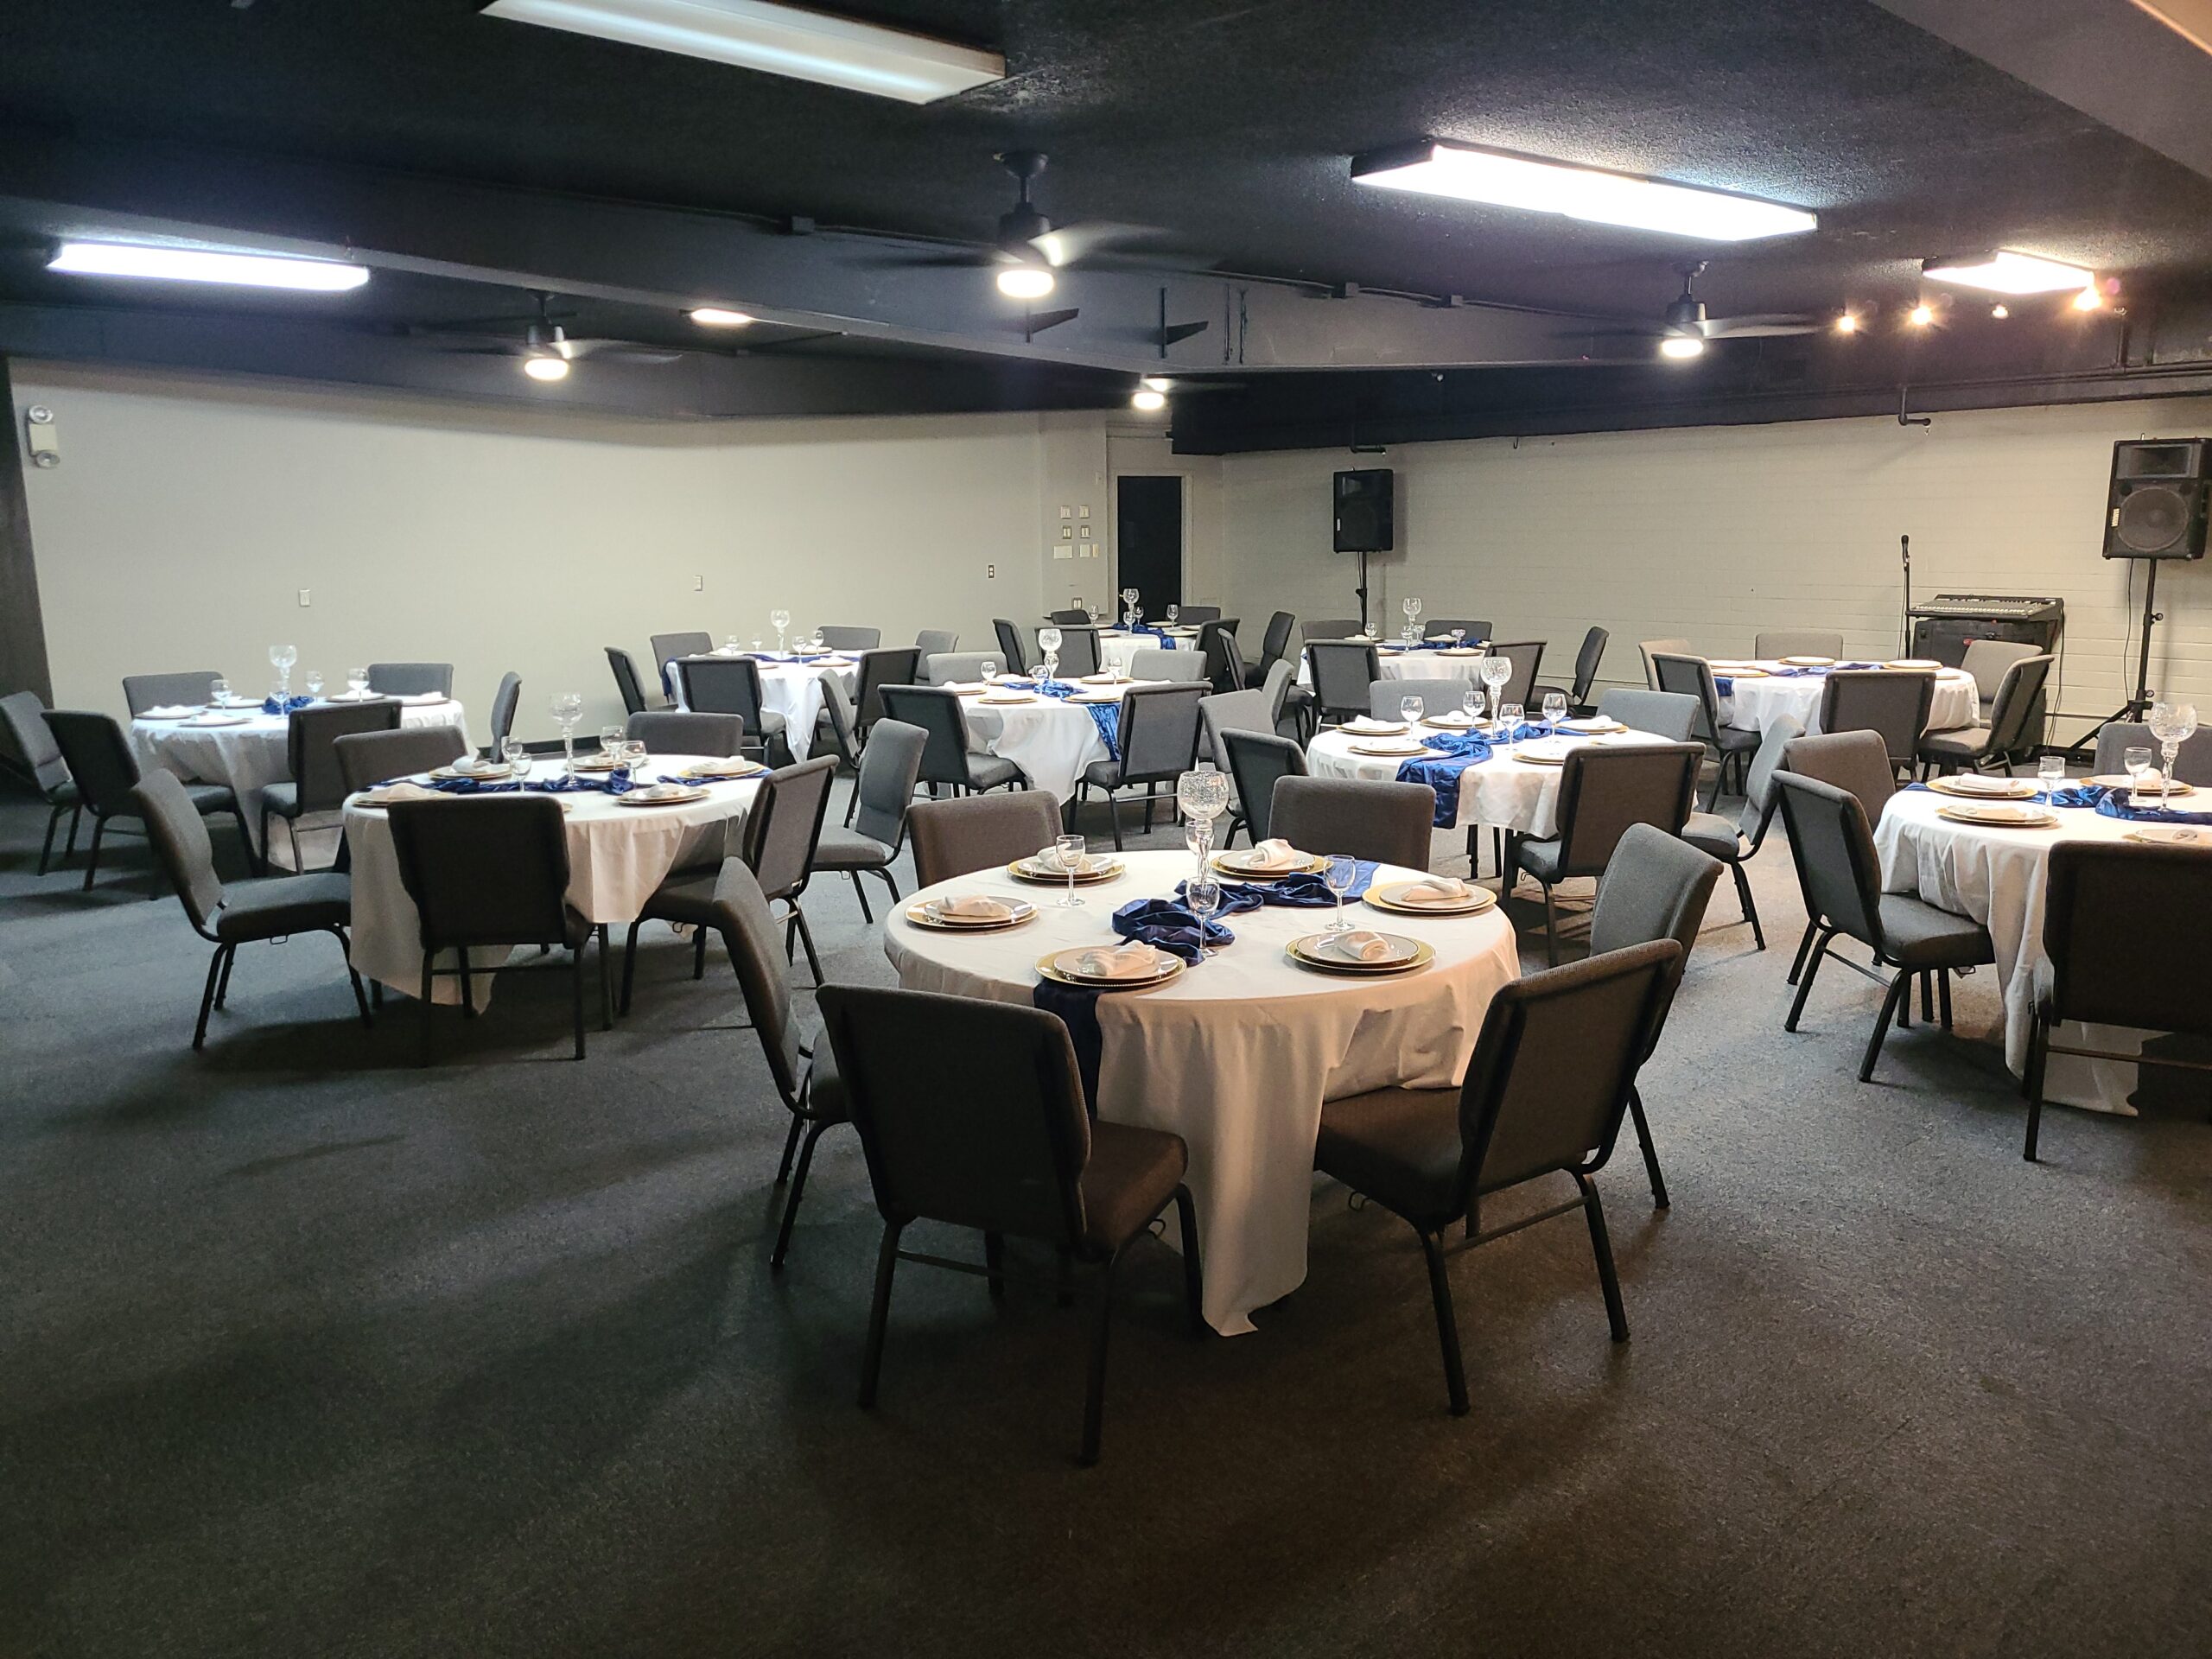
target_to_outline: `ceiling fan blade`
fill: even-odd
[[[1108,221],[1087,221],[1057,226],[1027,243],[1053,267],[1065,267],[1113,246],[1147,240],[1164,234],[1157,227]]]
[[[977,249],[971,251],[893,252],[873,256],[862,256],[866,263],[880,266],[923,269],[936,268],[985,269],[1008,262],[1008,257],[992,251]]]
[[[482,355],[509,357],[524,355],[524,350],[518,346],[486,345],[482,346],[440,346],[433,348],[445,354]]]
[[[586,337],[565,340],[563,354],[572,360],[599,357],[619,358],[639,362],[658,364],[673,362],[690,353],[682,348],[652,346],[613,338]]]
[[[1768,338],[1805,335],[1822,332],[1828,325],[1811,318],[1777,316],[1709,319],[1703,332],[1707,340]]]

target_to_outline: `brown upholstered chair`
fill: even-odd
[[[1431,786],[1420,784],[1285,776],[1274,782],[1267,825],[1273,837],[1287,840],[1298,850],[1317,855],[1337,855],[1426,871],[1429,866],[1435,795]]]
[[[1656,744],[1612,747],[1580,747],[1568,750],[1562,771],[1557,810],[1558,833],[1544,842],[1515,836],[1509,883],[1523,869],[1538,879],[1543,889],[1548,963],[1559,963],[1555,885],[1567,878],[1603,875],[1624,834],[1632,824],[1652,824],[1671,836],[1680,833],[1689,814],[1703,752],[1700,744]]]
[[[740,755],[746,729],[743,716],[734,714],[649,709],[628,715],[625,728],[626,738],[645,743],[649,756],[685,754],[721,759]]]
[[[1773,660],[1789,656],[1822,656],[1840,659],[1844,654],[1844,636],[1840,631],[1800,630],[1766,630],[1755,633],[1752,657],[1764,660]]]
[[[918,885],[925,887],[982,869],[999,868],[1049,848],[1061,831],[1060,816],[1050,796],[1042,792],[1024,791],[1005,795],[979,795],[913,804],[907,816]]]

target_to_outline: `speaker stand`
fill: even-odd
[[[2120,709],[2104,717],[2064,752],[2070,758],[2080,758],[2085,750],[2092,752],[2102,725],[2116,721],[2143,721],[2155,700],[2147,680],[2153,626],[2165,619],[2155,607],[2155,594],[2159,559],[2137,560],[2146,566],[2146,586],[2140,625],[2138,670],[2133,695]]]
[[[1360,628],[1363,633],[1369,632],[1368,620],[1369,588],[1368,550],[1361,550],[1358,553],[1358,580],[1356,591],[1359,602]]]

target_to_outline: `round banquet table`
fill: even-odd
[[[1719,710],[1723,725],[1761,733],[1785,715],[1799,720],[1808,734],[1816,734],[1827,678],[1819,671],[1792,671],[1778,662],[1761,661],[1755,665],[1767,671],[1767,678],[1731,678],[1725,670],[1714,668],[1715,680],[1729,680],[1732,690],[1720,699]],[[1979,709],[1978,685],[1974,677],[1957,669],[1938,670],[1926,731],[1943,731],[1975,725]]]
[[[131,740],[143,764],[160,766],[185,779],[229,785],[245,815],[249,836],[259,845],[262,796],[270,785],[290,779],[288,716],[263,714],[257,706],[244,723],[197,728],[177,719],[135,718],[130,723]],[[451,726],[459,729],[464,745],[468,741],[465,709],[457,700],[430,695],[400,698],[402,727]],[[310,825],[327,827],[334,821],[324,814],[302,820],[302,836]]]
[[[1562,766],[1514,760],[1498,747],[1489,760],[1467,766],[1461,773],[1454,827],[1482,825],[1510,830],[1540,840],[1557,834],[1557,809]],[[1359,740],[1335,728],[1319,733],[1306,748],[1307,766],[1312,776],[1370,781],[1395,781],[1406,758],[1354,754],[1351,746]],[[1663,741],[1649,734],[1631,731],[1574,740],[1577,743],[1611,747],[1634,747]]]
[[[1098,636],[1103,666],[1125,672],[1128,671],[1135,654],[1138,651],[1176,649],[1194,652],[1197,629],[1179,630],[1165,641],[1149,633],[1133,633],[1116,629],[1102,629]],[[1203,669],[1193,666],[1192,677],[1202,677]],[[1007,665],[1013,667],[1031,667],[1036,664]],[[1192,660],[1194,665],[1200,660],[1194,655]]]
[[[1236,941],[1157,990],[1101,994],[1096,1006],[1102,1039],[1096,1111],[1104,1120],[1173,1130],[1187,1141],[1201,1245],[1205,1319],[1224,1335],[1251,1331],[1250,1313],[1290,1293],[1304,1281],[1315,1141],[1322,1103],[1389,1085],[1446,1088],[1460,1083],[1491,998],[1520,971],[1512,929],[1497,906],[1462,918],[1389,915],[1351,901],[1346,919],[1428,940],[1436,954],[1429,966],[1405,975],[1365,979],[1296,968],[1283,955],[1289,940],[1327,926],[1329,910],[1268,906],[1224,918]],[[1111,912],[1133,899],[1169,893],[1192,866],[1183,851],[1128,854],[1126,872],[1114,881],[1081,889],[1084,908],[1058,909],[1054,889],[1020,883],[1001,868],[959,878],[916,893],[886,922],[885,950],[906,988],[1029,1005],[1041,955],[1069,946],[1112,942]],[[1039,906],[1038,919],[1003,932],[963,935],[919,928],[905,919],[909,904],[956,892],[1022,897]],[[1376,880],[1414,879],[1422,873],[1384,866]]]
[[[704,785],[707,799],[668,806],[628,807],[602,791],[553,796],[563,805],[570,867],[567,902],[591,923],[626,925],[638,917],[650,894],[677,868],[713,863],[737,852],[744,818],[760,785],[757,778]],[[343,823],[352,857],[353,925],[351,961],[358,970],[410,995],[420,994],[422,955],[417,912],[401,882],[386,811],[354,797],[346,805]],[[655,754],[647,770],[653,778],[710,757]],[[434,980],[433,1001],[458,1005],[462,992],[457,976]],[[470,956],[471,966],[496,966],[509,952],[479,950]],[[489,974],[473,978],[476,1007],[486,1004],[494,981]],[[533,777],[555,777],[559,764],[540,762]],[[463,810],[478,798],[455,794],[449,804]],[[441,957],[440,966],[458,966],[458,952]]]
[[[1925,789],[1908,789],[1892,796],[1875,833],[1883,890],[1906,893],[1983,924],[1992,936],[2004,1012],[2005,1063],[2015,1075],[2024,1075],[2038,998],[2051,979],[2044,937],[2049,850],[2062,839],[2120,841],[2137,824],[2082,808],[2056,808],[2059,823],[2047,829],[2012,829],[1972,825],[1940,817],[1937,810],[1953,798]],[[2133,1114],[2130,1097],[2140,1069],[2131,1064],[2052,1053],[2046,1071],[2045,1097],[2104,1111]],[[2067,1022],[2059,1028],[2059,1042],[2122,1052],[2139,1050],[2145,1033],[2133,1029]]]
[[[1459,678],[1478,681],[1482,659],[1487,653],[1478,647],[1465,647],[1464,652],[1425,648],[1411,650],[1378,645],[1378,677],[1427,679]],[[1298,684],[1311,686],[1311,665],[1301,651],[1298,671]]]
[[[806,664],[772,652],[732,652],[718,648],[706,655],[724,658],[738,655],[754,655],[760,669],[763,711],[781,714],[786,721],[786,740],[794,760],[807,760],[823,701],[820,677],[828,671],[838,673],[849,696],[857,695],[857,664],[849,657],[828,652],[816,663]],[[665,666],[669,684],[675,690],[675,707],[683,709],[683,684],[671,663]]]
[[[1085,766],[1112,756],[1086,702],[1034,695],[1026,702],[992,704],[982,701],[987,687],[980,683],[959,683],[948,687],[958,693],[972,750],[979,748],[1017,763],[1029,779],[1033,788],[1050,792],[1057,802],[1068,802]],[[1167,682],[1127,680],[1111,687],[1082,688],[1086,699],[1112,702],[1130,689]]]

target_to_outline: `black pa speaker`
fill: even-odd
[[[1334,476],[1334,550],[1338,553],[1391,551],[1394,547],[1394,473],[1389,469],[1338,471]]]
[[[2108,559],[2199,559],[2206,555],[2209,516],[2212,516],[2212,439],[2123,441],[2114,445],[2102,556]]]

